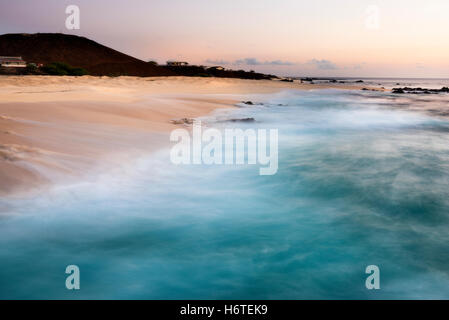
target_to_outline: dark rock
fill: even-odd
[[[255,122],[255,119],[253,118],[243,118],[239,119],[235,118],[237,119],[230,119],[225,121],[232,122]]]
[[[182,119],[177,119],[169,121],[173,124],[189,124],[187,125],[193,124],[194,120],[190,118],[180,118]]]
[[[392,89],[392,93],[396,93],[401,94],[405,93],[412,94],[432,94],[445,93],[449,93],[449,89],[448,87],[444,87],[440,89],[428,89],[419,87],[415,88],[407,87],[403,87],[405,88],[394,88]]]
[[[406,92],[402,89],[400,88],[393,88],[392,93],[398,94],[402,94]]]

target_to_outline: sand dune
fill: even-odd
[[[184,118],[192,118],[207,114],[217,108],[228,108],[245,99],[246,94],[275,92],[286,88],[305,89],[318,88],[313,85],[283,82],[214,78],[161,77],[157,78],[116,77],[97,77],[5,76],[0,78],[0,195],[11,194],[32,189],[50,182],[66,182],[81,177],[99,166],[116,165],[137,155],[147,153],[168,143],[168,132],[177,126],[170,120]]]

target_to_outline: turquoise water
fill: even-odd
[[[287,92],[249,97],[264,104],[219,112],[203,120],[210,126],[226,127],[225,119],[255,117],[256,123],[232,123],[241,128],[277,128],[279,132],[279,170],[275,176],[258,176],[258,166],[175,166],[168,161],[168,149],[137,162],[77,185],[58,188],[32,198],[1,200],[0,205],[9,212],[0,219],[0,298],[125,299],[449,299],[449,121],[440,114],[447,109],[447,96],[426,98],[415,96],[398,97],[386,93],[321,90],[305,92]],[[79,265],[81,272],[81,291],[68,291],[65,287],[65,267],[71,264]],[[365,289],[365,267],[372,264],[380,266],[381,290]]]

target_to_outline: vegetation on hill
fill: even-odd
[[[193,65],[186,66],[164,66],[168,69],[179,75],[185,76],[208,77],[234,78],[248,79],[259,80],[269,80],[273,78],[278,78],[274,75],[267,74],[257,73],[253,71],[235,70],[228,70],[230,69],[223,70],[212,67],[199,66]]]
[[[65,63],[57,62],[43,66],[41,69],[43,73],[51,75],[62,75],[77,76],[81,76],[89,74],[88,73],[86,69],[73,67]]]

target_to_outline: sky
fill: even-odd
[[[0,34],[15,33],[57,32],[84,36],[112,48],[143,60],[154,60],[162,64],[169,60],[180,60],[202,65],[221,65],[227,68],[250,70],[287,76],[358,77],[420,77],[449,78],[449,0],[312,0],[136,0],[0,0]],[[77,5],[80,10],[80,30],[70,30],[66,28],[66,9],[67,5]]]

